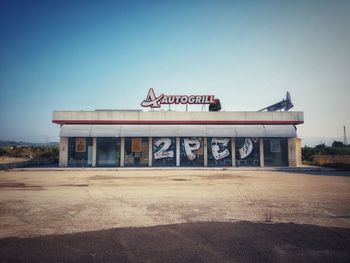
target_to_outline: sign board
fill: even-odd
[[[162,104],[210,104],[215,102],[215,96],[213,95],[189,95],[191,96],[183,95],[166,95],[162,94],[157,97],[154,92],[153,88],[150,88],[146,97],[146,99],[141,102],[141,106],[144,107],[156,108],[160,108]]]
[[[142,138],[132,138],[132,152],[139,153],[143,152],[142,151]]]
[[[75,152],[86,152],[86,138],[76,138]]]

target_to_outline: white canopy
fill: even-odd
[[[91,125],[69,124],[61,126],[60,136],[63,137],[296,137],[296,128],[292,125]]]

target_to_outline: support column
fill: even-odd
[[[67,167],[68,165],[68,137],[60,137],[59,152],[59,166],[62,167]]]
[[[123,167],[124,167],[125,150],[125,137],[121,137],[120,150],[120,166]]]
[[[92,167],[96,167],[97,151],[97,138],[95,137],[93,137],[93,141],[92,148],[93,146],[92,153]]]
[[[288,165],[291,167],[297,167],[301,165],[301,139],[297,138],[288,138]]]
[[[236,167],[236,146],[235,139],[233,136],[231,139],[231,146],[232,162],[232,166],[235,167]]]
[[[259,144],[260,160],[260,167],[264,167],[264,147],[263,138],[260,138],[259,140]]]
[[[148,166],[151,167],[152,165],[153,156],[152,151],[153,141],[152,137],[149,137],[149,146],[147,147],[149,147],[148,151],[149,149],[148,153],[149,157],[148,162]]]
[[[176,137],[176,166],[180,166],[180,137]]]
[[[208,146],[207,144],[208,138],[206,137],[205,136],[203,141],[204,147],[204,166],[207,167],[208,165]]]

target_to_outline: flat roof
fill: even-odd
[[[162,111],[54,111],[53,113],[52,122],[58,124],[92,124],[90,125],[101,124],[119,125],[123,124],[142,125],[176,125],[180,124],[187,125],[296,125],[304,123],[303,112],[297,111],[256,112],[250,111],[230,111],[208,112],[192,112]]]

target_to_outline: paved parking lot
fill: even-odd
[[[203,240],[199,241],[196,237],[187,259],[198,253],[197,242],[209,242],[207,249],[211,249],[222,242],[224,247],[229,245],[224,237],[236,229],[251,229],[249,233],[239,232],[241,236],[246,236],[245,242],[253,241],[255,234],[268,236],[264,231],[276,233],[270,237],[278,244],[289,238],[294,245],[301,241],[300,233],[308,232],[310,227],[318,233],[313,241],[322,246],[314,248],[324,252],[327,245],[325,233],[334,233],[327,238],[342,248],[338,252],[329,247],[328,258],[339,262],[349,259],[350,225],[350,177],[348,172],[314,172],[304,173],[269,171],[253,171],[183,170],[101,171],[0,171],[0,245],[0,257],[6,255],[5,262],[17,259],[16,248],[22,243],[24,256],[26,249],[34,261],[33,248],[34,244],[44,244],[52,249],[52,240],[72,240],[78,239],[85,240],[82,244],[76,244],[75,251],[67,255],[63,260],[91,259],[83,261],[98,261],[104,258],[84,254],[84,244],[95,244],[99,236],[102,242],[109,238],[120,244],[127,246],[119,250],[122,261],[141,261],[136,251],[132,252],[127,248],[132,241],[124,241],[112,236],[122,233],[117,231],[136,231],[133,235],[141,236],[146,233],[138,242],[149,241],[157,237],[159,231],[166,230],[164,234],[164,246],[169,245],[166,237],[181,242],[190,242],[191,236],[201,233]],[[289,248],[289,252],[296,260],[300,252],[301,259],[328,259],[323,252],[316,256],[311,253],[307,258],[305,253]],[[279,225],[283,234],[284,225],[289,231],[289,236],[282,237],[274,229]],[[224,249],[217,255],[224,260],[229,253]],[[243,244],[230,239],[231,245],[237,249]],[[279,262],[284,257],[274,257],[267,260]],[[153,261],[163,261],[159,255],[149,259]],[[266,248],[262,253],[267,257],[271,251]],[[171,247],[159,248],[159,251],[171,250]],[[259,252],[255,249],[255,259],[259,258]],[[211,234],[216,241],[210,245]],[[269,238],[264,244],[274,244]],[[284,248],[276,254],[287,252]],[[37,257],[42,258],[44,254],[37,253]],[[13,257],[7,251],[14,250]],[[96,254],[95,248],[88,253]],[[208,251],[212,257],[216,253]],[[316,225],[306,227],[302,224]],[[248,258],[242,257],[240,263]],[[218,240],[218,232],[222,238]],[[192,225],[197,231],[191,230]],[[42,240],[51,240],[46,243]],[[175,248],[181,249],[180,245]]]
[[[301,224],[310,224],[322,226],[350,227],[350,176],[343,176],[347,173],[325,172],[314,172],[318,174],[259,171],[158,170],[141,171],[0,171],[0,237],[17,236],[29,236],[68,233],[122,227],[138,227],[204,221],[245,221],[262,222],[266,221],[279,222],[291,222]]]
[[[0,239],[0,262],[45,262],[49,263],[58,262],[190,262],[259,262],[263,263],[272,262],[300,263],[341,262],[348,263],[350,259],[350,229],[291,224],[274,224],[243,222],[209,222],[207,223],[189,223],[136,228],[116,228],[105,230],[59,235],[53,235],[29,238],[10,238]]]

